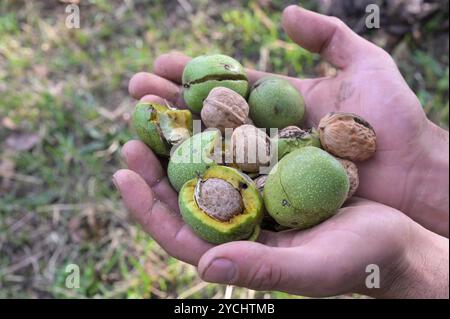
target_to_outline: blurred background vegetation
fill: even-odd
[[[259,292],[204,283],[197,277],[195,268],[172,259],[130,220],[111,182],[111,174],[121,166],[120,146],[134,136],[128,121],[135,102],[127,94],[127,82],[136,71],[150,70],[155,56],[171,50],[179,50],[193,56],[211,52],[221,52],[235,57],[248,67],[304,77],[327,74],[333,67],[289,41],[279,25],[282,9],[294,1],[237,1],[173,0],[163,1],[99,0],[77,1],[24,1],[2,0],[0,7],[0,297],[32,298],[68,297],[131,298],[222,298],[226,296],[254,298],[293,297],[280,293]],[[447,129],[449,108],[448,85],[449,77],[448,54],[448,1],[404,0],[378,1],[330,0],[300,2],[305,7],[341,17],[356,31],[385,48],[393,55],[406,79],[420,99],[425,110],[432,121]],[[369,31],[363,27],[365,4],[374,2],[381,6],[381,29]],[[80,4],[81,29],[65,28],[65,8],[69,2]],[[74,263],[81,267],[81,289],[65,289],[66,265]]]

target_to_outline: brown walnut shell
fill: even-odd
[[[261,175],[254,179],[254,182],[257,188],[261,195],[262,195],[263,190],[267,179],[268,175]]]
[[[359,178],[358,169],[356,165],[356,164],[351,161],[345,159],[337,158],[337,159],[342,165],[346,171],[349,179],[349,190],[347,196],[347,200],[351,198],[355,193],[357,190],[359,186]]]
[[[270,140],[266,133],[252,125],[247,124],[238,127],[234,131],[231,138],[231,148],[234,162],[243,172],[258,172],[261,166],[266,166],[270,161]]]
[[[230,89],[223,87],[217,87],[212,89],[203,103],[203,107],[201,111],[201,118],[206,127],[211,128],[217,128],[223,133],[225,132],[225,128],[229,128],[233,129],[242,125],[248,121],[249,107],[245,99],[241,95]]]
[[[361,161],[366,160],[373,156],[376,150],[376,135],[374,130],[368,122],[356,114],[340,112],[334,112],[328,114],[320,120],[318,128],[321,143],[324,149],[335,156],[353,161]]]
[[[278,133],[279,138],[294,138],[303,136],[306,132],[300,128],[296,126],[289,126],[285,128],[281,130],[280,129],[279,135]]]

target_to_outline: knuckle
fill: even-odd
[[[278,286],[281,281],[281,275],[282,273],[278,267],[272,264],[269,264],[262,262],[255,269],[252,274],[249,278],[247,284],[248,287],[257,290],[272,290]]]
[[[140,220],[139,221],[141,225],[145,228],[149,227],[150,226],[152,222],[153,210],[154,206],[152,202],[152,205],[149,207],[148,208],[142,216]]]
[[[371,44],[371,49],[369,52],[369,54],[372,59],[373,63],[379,63],[381,62],[390,64],[392,67],[396,67],[396,63],[392,56],[385,50],[382,48],[374,44]]]
[[[331,21],[333,24],[336,31],[340,31],[348,27],[347,26],[341,19],[340,19],[336,17],[330,17]]]

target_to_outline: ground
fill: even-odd
[[[135,102],[127,94],[127,82],[136,71],[150,70],[156,55],[172,50],[179,50],[193,56],[210,52],[220,52],[236,57],[247,66],[290,75],[315,76],[328,72],[330,66],[320,61],[319,57],[296,47],[285,35],[280,27],[281,10],[291,1],[206,1],[202,0],[138,1],[98,0],[80,1],[81,29],[69,29],[65,27],[67,1],[21,1],[5,0],[0,3],[0,298],[73,297],[117,298],[122,297],[151,298],[220,298],[224,297],[269,298],[294,297],[281,293],[259,292],[204,283],[197,277],[195,269],[170,257],[129,218],[111,182],[111,174],[123,165],[120,155],[120,146],[135,136],[128,121]],[[361,33],[384,47],[394,55],[403,74],[420,99],[425,110],[432,121],[447,129],[449,108],[448,87],[448,1],[414,1],[436,3],[442,6],[425,17],[403,9],[401,14],[410,13],[403,21],[394,12],[382,21],[382,30]],[[341,16],[356,29],[364,11],[354,9],[341,12],[326,6],[326,1],[321,1],[320,9]],[[80,265],[81,280],[79,289],[66,288],[66,266],[70,264]],[[305,7],[318,9],[317,1],[301,1]]]

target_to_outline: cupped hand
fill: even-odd
[[[134,217],[153,238],[171,255],[190,264],[197,265],[200,276],[207,281],[237,285],[260,290],[276,290],[311,296],[327,296],[351,292],[370,293],[365,290],[366,267],[371,264],[376,264],[381,270],[381,290],[371,292],[380,295],[389,290],[394,278],[403,271],[409,254],[408,245],[412,242],[411,227],[416,224],[406,216],[395,209],[363,199],[354,199],[334,217],[309,230],[299,231],[294,230],[275,233],[263,230],[257,243],[244,241],[232,242],[215,247],[197,237],[183,221],[178,211],[177,198],[176,193],[172,190],[162,167],[156,156],[141,141],[130,141],[123,147],[123,155],[131,170],[122,169],[114,175],[115,183],[122,195],[125,205]]]
[[[331,111],[355,112],[370,122],[377,132],[378,145],[376,157],[359,165],[361,184],[357,195],[369,200],[358,199],[339,211],[337,215],[310,230],[277,233],[263,232],[259,243],[235,242],[215,247],[198,238],[182,220],[178,212],[177,195],[170,185],[158,158],[140,141],[130,141],[123,147],[123,154],[129,169],[118,171],[113,177],[128,209],[150,235],[170,254],[179,259],[198,266],[200,274],[205,280],[239,285],[257,289],[275,289],[299,294],[319,296],[364,290],[365,267],[373,262],[383,268],[387,278],[396,273],[393,269],[401,269],[411,237],[411,228],[417,225],[396,209],[401,210],[426,227],[444,234],[448,233],[448,194],[441,194],[448,176],[437,176],[434,185],[423,185],[424,179],[432,174],[426,164],[431,154],[429,143],[432,138],[443,141],[448,149],[448,135],[438,132],[426,118],[418,100],[405,82],[392,59],[386,52],[356,35],[338,19],[320,15],[291,5],[283,14],[283,27],[291,38],[301,46],[324,57],[339,69],[337,76],[313,79],[288,78],[303,94],[307,108],[307,119],[310,126],[316,125],[322,116]],[[179,53],[161,55],[155,62],[153,73],[137,73],[130,82],[129,89],[132,96],[140,100],[163,103],[167,100],[179,107],[184,107],[181,91],[181,77],[184,66],[191,58]],[[249,78],[252,83],[267,74],[248,69]],[[431,202],[427,195],[429,190],[432,195]]]
[[[406,83],[392,59],[385,51],[355,34],[342,22],[336,18],[324,16],[295,6],[290,6],[283,12],[283,26],[287,33],[296,43],[312,52],[318,53],[338,68],[337,76],[312,79],[287,78],[303,93],[306,102],[308,126],[315,126],[326,113],[333,111],[353,112],[368,120],[375,129],[378,143],[376,156],[368,161],[358,164],[361,182],[357,195],[372,200],[397,208],[431,230],[448,236],[448,174],[433,174],[440,169],[433,167],[433,157],[446,159],[448,172],[448,133],[440,131],[427,119],[417,98]],[[129,89],[132,96],[139,99],[155,101],[168,100],[180,107],[184,107],[180,85],[183,68],[190,58],[180,53],[168,53],[156,59],[153,73],[138,73],[130,81]],[[252,83],[266,73],[248,70],[249,78]],[[438,152],[442,152],[442,143],[444,148],[442,155],[434,156]]]
[[[123,155],[129,168],[120,170],[114,174],[114,181],[121,194],[126,207],[147,233],[171,255],[193,265],[197,265],[200,276],[206,281],[230,284],[261,290],[276,290],[309,296],[328,296],[351,292],[358,292],[377,297],[448,297],[448,245],[448,240],[426,230],[399,211],[376,202],[355,198],[331,218],[313,228],[301,231],[292,230],[276,233],[262,230],[257,242],[239,241],[215,246],[200,239],[182,219],[178,211],[177,194],[171,187],[159,160],[147,146],[139,141],[130,141],[123,147]],[[373,264],[379,268],[379,289],[366,288],[366,279]]]

